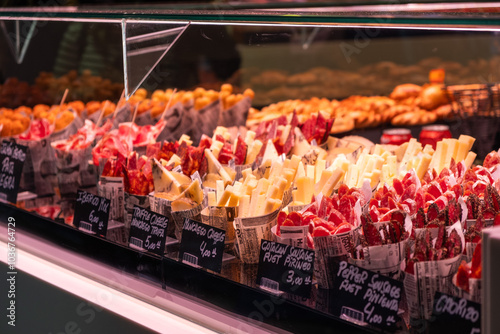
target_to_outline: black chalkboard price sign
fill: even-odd
[[[314,266],[314,251],[266,240],[261,240],[257,278],[257,283],[262,288],[273,291],[281,291],[309,298],[312,285],[312,278]]]
[[[179,254],[179,259],[190,264],[212,270],[220,273],[222,266],[222,261],[225,242],[225,231],[203,223],[186,218],[184,222]]]
[[[0,199],[13,203],[16,203],[21,175],[26,158],[27,146],[19,145],[12,141],[3,140],[0,150]]]
[[[76,228],[90,234],[95,234],[101,237],[106,237],[108,222],[110,204],[110,200],[78,189],[75,206],[74,215],[74,220],[73,222]]]
[[[164,216],[138,206],[134,205],[130,229],[130,234],[129,247],[141,250],[145,250],[161,256],[164,254],[166,237],[166,231],[168,223],[168,218]]]
[[[477,303],[461,298],[448,295],[440,292],[435,292],[434,303],[432,316],[429,321],[430,333],[464,333],[477,334],[481,333],[481,305]]]
[[[345,261],[340,261],[336,266],[335,271],[336,275],[331,293],[332,295],[331,312],[335,315],[360,324],[364,323],[382,329],[389,329],[394,327],[399,317],[397,314],[403,290],[403,283],[385,276],[379,274],[353,265]]]

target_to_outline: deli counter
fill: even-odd
[[[500,79],[499,3],[363,4],[277,3],[137,5],[1,8],[0,123],[1,138],[0,219],[3,267],[15,287],[16,269],[121,316],[135,331],[246,332],[341,333],[346,332],[433,333],[445,330],[458,333],[495,333],[500,325],[494,320],[498,293],[493,283],[499,276],[494,266],[500,220]],[[116,301],[93,300],[74,285],[98,285]],[[14,295],[8,294],[6,307],[16,304]]]

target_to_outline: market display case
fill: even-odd
[[[498,224],[498,153],[490,151],[498,149],[500,52],[498,37],[500,18],[495,4],[343,5],[247,4],[140,7],[73,7],[7,8],[0,10],[2,35],[0,105],[3,162],[0,219],[7,226],[14,216],[16,232],[78,254],[162,289],[176,290],[234,315],[239,321],[264,330],[298,332],[437,332],[458,314],[438,314],[433,298],[461,298],[475,312],[481,311],[481,284],[474,280],[464,293],[454,274],[472,270],[460,258],[471,259],[483,226]],[[444,141],[396,143],[392,146],[373,146],[395,129],[405,128],[416,139],[426,125],[445,125]],[[291,230],[292,238],[279,233],[288,221],[305,221],[308,214],[315,214],[326,234],[321,236],[316,222]],[[418,248],[431,234],[420,224],[433,224],[441,246],[425,250],[426,258],[417,258]],[[377,296],[373,285],[360,283],[356,275],[393,287]],[[469,331],[480,329],[480,320],[476,317],[456,323]],[[132,287],[106,282],[127,294],[140,295]],[[376,254],[396,258],[396,263],[377,263]],[[483,327],[494,333],[494,321],[483,316]],[[296,257],[294,264],[279,263],[282,255]],[[140,299],[162,308],[161,302],[141,295]],[[106,279],[85,269],[85,275],[101,282]],[[340,221],[332,227],[324,222],[334,220],[332,211]],[[422,262],[440,269],[423,269]],[[239,191],[254,181],[256,186]]]

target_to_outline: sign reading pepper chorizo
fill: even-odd
[[[78,229],[91,234],[95,234],[101,237],[106,237],[108,225],[108,221],[110,205],[110,200],[78,189],[75,206],[73,223]]]
[[[448,295],[440,292],[436,292],[434,299],[433,316],[431,317],[430,324],[431,333],[445,332],[452,333],[466,333],[477,334],[481,333],[481,305],[477,303],[461,298]]]
[[[390,278],[348,263],[342,260],[338,265],[332,291],[332,297],[331,312],[341,318],[361,324],[365,323],[378,328],[393,328],[399,318],[397,314],[403,290],[403,283]]]
[[[141,250],[145,250],[161,256],[164,254],[166,237],[166,231],[168,223],[168,218],[164,216],[138,206],[134,205],[130,229],[130,235],[129,246],[133,248],[137,248]]]
[[[265,240],[261,240],[259,261],[257,279],[257,284],[266,289],[287,292],[306,297],[310,296],[312,284],[312,278],[314,266],[314,251],[275,242]]]
[[[225,242],[225,236],[226,232],[224,230],[186,218],[184,222],[180,247],[179,254],[179,259],[190,264],[203,267],[220,273],[222,266],[222,261]]]
[[[7,141],[3,140],[0,152],[0,198],[12,203],[16,203],[22,171],[26,158],[27,146],[19,145],[12,141]]]

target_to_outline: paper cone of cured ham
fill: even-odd
[[[46,119],[38,119],[32,121],[28,131],[19,135],[15,142],[28,147],[26,160],[23,166],[23,170],[20,182],[20,189],[34,192],[40,197],[53,195],[56,181],[56,162],[54,156],[54,151],[51,145],[51,135],[54,130],[54,126]]]
[[[89,164],[89,161],[92,160],[92,147],[91,145],[94,141],[96,134],[101,133],[110,129],[111,123],[107,122],[101,128],[97,128],[93,122],[87,120],[82,128],[79,129],[77,133],[65,140],[60,140],[52,143],[55,153],[58,172],[57,176],[59,189],[62,198],[69,199],[73,198],[76,194],[78,188],[92,188],[96,186],[97,178],[97,173],[93,165]]]
[[[332,287],[334,282],[335,274],[332,270],[333,268],[332,263],[346,260],[348,254],[357,242],[356,238],[359,227],[359,216],[361,213],[361,204],[365,202],[364,195],[357,189],[353,188],[350,190],[344,187],[330,197],[325,196],[321,193],[315,197],[315,201],[309,206],[301,212],[290,212],[287,218],[282,222],[279,216],[278,222],[281,236],[287,231],[287,226],[293,225],[308,226],[307,242],[307,246],[315,250],[315,258],[314,273],[317,281],[320,288],[328,289]]]
[[[411,220],[407,213],[401,210],[395,210],[389,213],[391,218],[387,221],[373,223],[369,214],[365,214],[361,216],[362,236],[360,236],[361,244],[356,247],[351,254],[350,262],[356,265],[382,274],[397,279],[401,273],[401,265],[405,258],[405,253],[407,244],[411,231]]]

